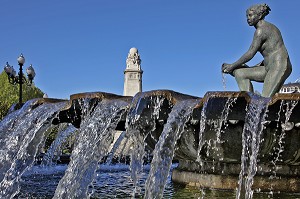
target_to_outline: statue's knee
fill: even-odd
[[[233,75],[236,77],[234,78],[244,79],[245,78],[243,70],[239,69],[235,69],[237,70],[234,70]]]

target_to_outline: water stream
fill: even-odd
[[[223,90],[226,91],[226,74],[222,72],[222,80]]]
[[[159,118],[160,110],[164,100],[164,98],[160,96],[151,96],[150,100],[151,104],[146,104],[143,98],[143,94],[142,96],[138,96],[138,103],[132,106],[129,112],[126,121],[126,129],[127,137],[132,137],[133,141],[130,166],[131,174],[131,178],[133,182],[133,187],[134,187],[132,195],[134,197],[139,196],[141,191],[140,181],[140,177],[143,169],[143,165],[145,156],[145,148],[146,146],[145,139],[149,134],[151,137],[151,132],[155,130],[156,126],[154,121]],[[145,124],[139,125],[140,118],[143,111],[150,108],[151,108],[151,116],[141,119],[145,119]],[[146,124],[148,126],[146,131],[144,125]]]
[[[207,121],[207,123],[209,123],[210,128],[216,132],[216,138],[214,139],[210,139],[206,141],[205,142],[207,145],[207,152],[206,156],[208,156],[211,154],[213,154],[215,158],[212,160],[214,165],[215,162],[222,161],[223,159],[222,155],[220,151],[222,150],[222,143],[224,143],[224,140],[221,140],[223,134],[225,133],[228,126],[228,118],[229,114],[232,110],[232,108],[235,104],[238,98],[234,97],[229,97],[226,101],[226,102],[222,111],[219,119],[212,119]],[[239,122],[235,120],[233,120],[235,121],[231,120],[231,122]],[[203,131],[201,128],[201,133],[203,136]],[[213,165],[213,170],[214,170],[214,166]],[[204,143],[204,140],[203,142],[202,146]]]
[[[42,161],[42,165],[49,166],[56,163],[59,159],[62,154],[61,153],[61,148],[62,144],[66,141],[66,139],[74,133],[75,133],[77,129],[72,125],[61,124],[60,126],[64,126],[60,128],[59,129],[55,139],[52,143],[47,151],[43,157]]]
[[[197,153],[197,157],[196,161],[199,162],[200,165],[204,164],[203,163],[201,156],[201,150],[204,144],[203,136],[204,130],[205,132],[206,122],[206,113],[207,105],[209,100],[207,99],[204,104],[201,111],[200,125],[199,136],[199,140]]]
[[[281,123],[281,131],[279,136],[277,140],[276,141],[278,144],[278,148],[274,147],[273,157],[274,155],[274,157],[271,163],[273,166],[272,173],[269,177],[269,179],[273,180],[274,179],[279,179],[279,177],[277,175],[277,169],[278,169],[277,165],[278,163],[282,163],[281,155],[284,150],[284,146],[286,133],[286,126],[289,125],[289,120],[292,113],[294,109],[298,103],[298,101],[290,101],[282,100],[280,106],[278,114],[278,120],[277,118],[278,125]],[[282,124],[280,121],[280,117],[283,112],[284,114],[284,121]],[[272,184],[269,189],[270,189],[270,195],[273,195],[273,189]]]
[[[88,197],[88,187],[92,182],[95,176],[95,173],[98,167],[98,163],[102,158],[108,154],[108,149],[112,142],[115,129],[122,116],[126,111],[127,103],[119,100],[108,100],[104,99],[96,105],[92,104],[92,107],[84,105],[83,107],[88,108],[82,112],[84,112],[85,116],[81,123],[76,143],[72,152],[71,159],[67,169],[63,177],[60,181],[56,189],[54,197],[58,199],[63,198],[68,198],[72,199],[77,198],[79,199]],[[83,104],[90,104],[88,102]]]
[[[119,148],[121,144],[125,137],[126,133],[126,131],[123,131],[118,138],[114,144],[111,150],[108,155],[106,162],[106,165],[111,165],[116,152]],[[121,152],[125,149],[123,148],[126,147],[127,142],[125,142],[122,150],[120,150],[120,153],[123,153]],[[119,156],[122,156],[123,154],[119,154]]]
[[[253,197],[253,191],[251,188],[253,184],[255,175],[257,170],[257,158],[260,144],[261,140],[261,135],[264,128],[264,124],[267,112],[267,106],[266,106],[269,102],[271,98],[265,98],[255,95],[253,95],[249,104],[248,104],[246,116],[242,136],[242,145],[243,147],[241,159],[241,171],[239,176],[238,189],[236,195],[236,199],[240,198],[241,192],[244,187],[245,189],[245,198],[250,199]]]
[[[285,119],[283,123],[282,124],[282,128],[278,141],[279,146],[275,157],[273,162],[275,166],[277,162],[281,162],[282,160],[280,158],[281,154],[284,150],[284,139],[286,135],[286,131],[285,128],[288,124],[289,120],[293,110],[298,103],[298,101],[288,101],[284,103],[284,100],[283,102],[285,105],[285,109],[283,110],[281,110],[285,112]]]
[[[0,198],[10,198],[19,192],[19,181],[21,176],[27,168],[28,169],[33,164],[40,145],[43,142],[45,134],[52,128],[50,120],[56,113],[67,104],[65,102],[53,103],[45,103],[40,105],[36,104],[38,100],[31,100],[26,103],[20,111],[13,112],[9,115],[1,122],[0,157],[1,166],[0,169]]]
[[[180,101],[175,104],[170,113],[167,122],[164,126],[163,131],[155,148],[153,155],[150,172],[146,182],[145,189],[145,194],[144,198],[148,199],[157,198],[161,198],[163,194],[164,189],[167,179],[172,162],[174,155],[175,146],[177,141],[180,137],[184,130],[186,122],[190,119],[193,109],[199,102],[199,100],[183,100],[185,101]]]

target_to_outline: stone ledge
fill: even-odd
[[[172,181],[178,183],[185,184],[191,186],[199,187],[204,188],[218,189],[227,190],[236,190],[238,186],[238,182],[239,178],[238,175],[223,175],[207,174],[203,174],[192,172],[182,171],[174,169],[172,173]],[[259,189],[262,191],[270,191],[272,187],[272,191],[288,192],[299,193],[300,191],[300,181],[299,177],[281,177],[278,179],[270,179],[269,176],[254,176],[254,183],[251,189]]]

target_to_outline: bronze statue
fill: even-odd
[[[262,97],[271,97],[279,91],[284,82],[292,72],[292,65],[291,65],[288,53],[283,41],[282,36],[278,28],[274,25],[264,20],[265,16],[269,14],[270,9],[267,4],[259,4],[249,7],[246,13],[249,26],[254,26],[256,29],[252,43],[248,51],[239,59],[235,62],[231,64],[224,63],[222,66],[222,72],[230,74],[234,76],[241,91],[248,91],[253,92],[253,86],[251,81],[264,82],[262,93]],[[262,62],[252,67],[249,67],[245,64],[252,59],[257,52],[261,53],[264,59]]]

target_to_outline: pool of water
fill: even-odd
[[[90,198],[131,198],[133,187],[130,176],[129,165],[117,164],[109,166],[105,165],[100,165],[100,169],[96,173],[96,177],[92,185],[89,189],[90,193]],[[54,194],[57,184],[64,174],[64,173],[68,165],[57,165],[49,167],[35,166],[23,174],[20,193],[14,198],[52,198]],[[213,199],[218,198],[235,199],[235,192],[231,191],[226,191],[202,189],[192,187],[188,187],[183,185],[172,183],[170,176],[169,175],[164,194],[164,198],[184,199],[193,198],[203,198]],[[258,193],[254,194],[254,198],[267,198],[290,199],[300,199],[300,194],[276,193],[268,192],[270,193]],[[140,189],[138,195],[134,198],[142,198],[144,191],[144,184],[151,166],[146,165],[144,171],[141,175]],[[176,167],[177,165],[173,163],[172,168]]]

